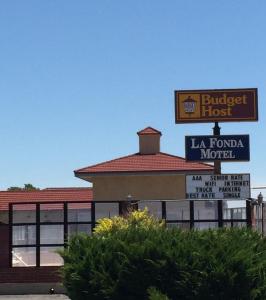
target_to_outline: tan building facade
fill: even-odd
[[[180,200],[186,198],[185,184],[185,178],[186,174],[208,174],[213,173],[213,167],[207,164],[187,162],[184,158],[164,153],[160,151],[160,144],[161,132],[151,127],[147,127],[137,133],[139,137],[139,152],[134,154],[98,164],[74,171],[76,176],[93,184],[93,197],[95,201],[119,201],[126,200],[129,196],[135,200]]]
[[[142,200],[158,200],[181,199],[185,199],[185,176],[181,174],[159,174],[139,175],[135,174],[124,176],[106,176],[93,178],[94,200],[108,200],[119,201],[127,199],[129,194],[133,199]]]

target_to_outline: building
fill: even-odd
[[[42,283],[45,287],[52,286],[61,280],[57,272],[59,267],[63,263],[60,257],[55,251],[66,246],[69,236],[78,232],[85,232],[90,234],[98,219],[104,217],[109,217],[123,213],[128,204],[133,202],[134,207],[142,208],[147,207],[151,213],[160,218],[165,218],[167,226],[178,226],[184,228],[201,228],[218,227],[218,218],[217,201],[187,201],[186,196],[186,174],[213,174],[213,166],[205,163],[189,162],[181,157],[162,152],[160,146],[161,132],[149,126],[137,133],[139,138],[139,151],[129,155],[79,169],[74,171],[75,176],[92,184],[92,188],[50,188],[38,191],[0,192],[0,284],[0,294],[2,285],[13,283],[25,287],[25,283],[32,284]],[[232,220],[224,220],[224,226],[233,226]],[[246,216],[241,216],[240,224],[244,224]]]
[[[151,127],[147,127],[137,133],[139,137],[139,152],[123,157],[80,169],[75,171],[75,176],[92,183],[92,188],[52,188],[34,191],[0,192],[0,217],[1,231],[0,244],[6,245],[0,249],[0,266],[26,267],[33,266],[47,266],[60,265],[62,262],[59,256],[53,252],[64,245],[64,236],[73,234],[82,231],[90,234],[93,221],[103,217],[110,217],[122,213],[119,205],[129,199],[137,203],[138,208],[148,207],[149,211],[161,219],[163,215],[161,200],[166,201],[165,214],[168,220],[187,221],[190,217],[190,211],[189,202],[185,200],[185,174],[208,174],[213,172],[213,166],[201,163],[188,162],[183,158],[169,154],[160,151],[160,144],[161,132]],[[200,202],[195,206],[196,219],[207,219],[216,218],[217,213],[209,201],[206,203]],[[95,201],[95,210],[93,218],[91,211],[91,200]],[[10,249],[12,249],[12,259],[10,259]],[[9,219],[12,224],[8,227]],[[64,229],[64,222],[68,224]],[[38,238],[36,231],[40,231]],[[9,231],[12,230],[12,238]],[[66,213],[64,210],[67,205]]]
[[[139,208],[148,207],[149,211],[159,218],[163,216],[161,201],[166,200],[165,213],[169,221],[186,221],[190,219],[190,210],[189,203],[186,199],[186,184],[185,182],[187,174],[213,174],[213,166],[208,164],[195,162],[189,162],[181,157],[161,152],[160,141],[162,133],[151,126],[137,132],[139,139],[139,152],[133,154],[118,158],[74,171],[75,176],[91,183],[93,187],[93,198],[96,203],[96,208],[104,205],[107,209],[107,202],[110,202],[108,206],[108,212],[110,216],[118,213],[118,203],[111,203],[111,201],[124,201],[129,199],[137,202]],[[211,201],[196,202],[194,206],[195,214],[195,219],[217,219],[217,209]],[[201,227],[212,227],[217,225],[214,223],[205,222],[207,224],[201,224]],[[187,224],[178,224],[184,227],[189,226],[188,222]],[[101,204],[102,200],[106,203]]]
[[[51,188],[48,189],[32,191],[0,191],[0,294],[32,292],[30,293],[47,293],[51,287],[60,288],[57,283],[61,281],[58,271],[58,266],[63,263],[60,257],[54,250],[64,246],[64,213],[63,206],[68,202],[68,218],[72,223],[68,225],[69,234],[86,229],[86,224],[81,224],[83,219],[87,220],[90,215],[91,203],[93,196],[91,188]],[[36,269],[36,254],[39,253],[40,267]],[[38,245],[37,229],[39,229],[39,245]],[[60,244],[60,246],[54,246],[54,244]],[[36,223],[39,217],[39,224]]]
[[[160,144],[161,132],[148,126],[137,133],[139,137],[139,152],[95,165],[87,167],[74,171],[75,176],[92,183],[94,196],[94,201],[101,201],[106,200],[110,201],[125,200],[129,194],[136,200],[170,200],[185,199],[185,174],[208,174],[213,173],[213,166],[203,163],[187,162],[184,158],[166,153],[160,151]]]

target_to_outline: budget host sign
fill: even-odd
[[[186,160],[191,161],[212,161],[216,160],[225,161],[250,161],[249,140],[249,135],[223,135],[219,136],[185,136]]]
[[[258,121],[257,92],[257,88],[251,88],[249,89],[241,89],[207,90],[191,90],[175,91],[175,111],[176,123],[210,122],[252,121]]]

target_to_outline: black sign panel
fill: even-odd
[[[214,136],[185,136],[186,160],[191,161],[212,161],[216,160],[223,161],[250,161],[249,142],[249,135],[228,135]]]

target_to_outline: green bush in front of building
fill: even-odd
[[[71,299],[80,300],[86,299],[93,300],[113,299],[118,300],[152,299],[171,300],[180,299],[225,300],[229,299],[248,300],[266,299],[266,240],[257,233],[247,229],[228,229],[197,231],[183,231],[176,229],[167,229],[162,223],[151,217],[145,211],[132,213],[126,219],[116,218],[110,221],[102,220],[92,236],[78,235],[73,237],[68,248],[62,253],[65,263],[62,270],[64,284]]]
[[[169,298],[165,295],[163,294],[154,287],[150,287],[147,291],[149,296],[148,300],[169,300]]]

